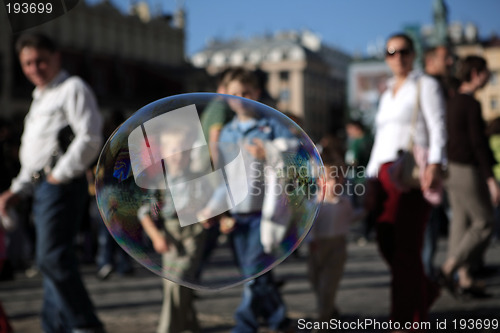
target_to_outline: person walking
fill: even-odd
[[[33,101],[25,120],[25,125],[21,140],[20,155],[21,169],[8,190],[0,194],[0,213],[3,214],[23,196],[33,195],[33,217],[36,230],[36,262],[44,277],[43,282],[44,291],[41,318],[43,331],[47,333],[60,332],[87,333],[104,332],[103,325],[95,313],[94,307],[80,276],[74,242],[86,205],[87,186],[85,172],[98,155],[102,141],[102,120],[94,94],[81,78],[69,75],[61,66],[61,55],[51,38],[40,34],[24,34],[16,41],[16,49],[24,75],[37,87],[33,92]]]
[[[478,56],[469,56],[463,60],[458,71],[458,78],[461,82],[457,94],[449,101],[447,111],[447,126],[449,134],[448,148],[449,170],[447,185],[452,213],[452,220],[450,228],[447,259],[442,266],[441,275],[443,281],[453,295],[460,295],[476,297],[483,297],[487,295],[483,285],[472,277],[470,270],[481,258],[489,243],[493,228],[494,211],[493,207],[500,203],[500,189],[492,171],[495,160],[487,139],[480,103],[472,96],[475,92],[485,86],[489,78],[489,73],[485,59]],[[458,284],[454,283],[453,276],[454,272],[458,273]]]
[[[446,140],[444,113],[444,99],[436,80],[420,72],[412,70],[415,54],[412,38],[404,34],[396,34],[388,38],[386,45],[386,61],[394,76],[388,83],[388,88],[382,95],[376,119],[375,141],[367,168],[368,176],[374,178],[368,183],[371,187],[375,180],[379,185],[377,195],[382,207],[377,219],[377,240],[380,252],[390,267],[392,279],[391,284],[391,320],[403,323],[427,320],[430,307],[439,294],[438,287],[426,277],[422,263],[421,251],[425,226],[430,214],[431,206],[424,198],[424,193],[438,189],[441,178],[441,165],[443,160]],[[399,187],[392,177],[391,168],[398,157],[399,151],[406,148],[412,138],[422,157],[427,155],[420,182],[420,188],[406,190]],[[412,118],[417,107],[418,117],[413,125]],[[369,188],[366,193],[373,193]],[[374,199],[368,199],[369,204]]]
[[[424,69],[425,73],[435,78],[440,84],[441,90],[446,101],[454,95],[454,88],[452,82],[452,77],[451,73],[454,63],[454,59],[453,55],[448,47],[444,45],[439,45],[427,49],[424,54]],[[442,203],[433,207],[425,231],[422,254],[424,269],[428,277],[435,280],[437,279],[437,270],[435,269],[434,260],[437,249],[437,245],[440,231],[442,226],[448,225],[448,218],[447,214],[448,208],[446,192],[443,192],[444,198]]]

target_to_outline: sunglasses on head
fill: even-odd
[[[401,56],[407,56],[411,54],[413,50],[406,48],[398,50],[394,49],[391,48],[386,51],[386,56],[389,57],[395,56],[398,52]]]

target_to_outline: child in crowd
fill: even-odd
[[[269,261],[270,257],[266,254],[262,245],[260,234],[264,196],[264,182],[256,180],[256,174],[251,173],[256,171],[261,173],[266,160],[266,145],[278,138],[288,138],[292,136],[289,130],[274,119],[267,117],[261,117],[258,112],[238,98],[227,98],[228,106],[235,112],[235,117],[222,129],[219,140],[221,166],[231,162],[241,151],[246,168],[246,175],[240,170],[234,170],[235,175],[228,175],[228,179],[245,179],[247,183],[259,188],[258,192],[249,190],[248,195],[239,203],[230,209],[231,217],[234,221],[234,225],[231,229],[231,238],[241,273],[245,276],[250,277],[260,272],[263,265]],[[272,272],[270,271],[245,284],[241,303],[235,313],[236,325],[232,333],[247,332],[257,332],[260,325],[260,318],[264,319],[271,330],[280,331],[289,327],[289,320],[286,316],[286,309],[279,291],[273,279]],[[239,68],[228,73],[227,94],[254,100],[259,100],[261,89],[258,79],[253,72]],[[226,204],[225,193],[222,197],[215,194],[203,213],[211,216],[210,212],[219,210],[216,206]]]
[[[347,256],[347,236],[351,223],[362,218],[365,213],[361,210],[355,210],[348,196],[344,195],[343,174],[342,166],[336,163],[323,152],[323,159],[326,173],[325,194],[324,200],[314,224],[309,234],[309,253],[308,262],[309,278],[317,299],[318,321],[328,321],[333,318],[338,318],[339,312],[335,304],[336,294],[344,271],[344,267]]]
[[[182,210],[196,210],[206,204],[206,188],[202,186],[195,186],[190,180],[195,179],[190,171],[190,151],[178,152],[180,146],[189,146],[190,139],[194,144],[194,139],[188,130],[181,127],[170,128],[160,135],[160,147],[164,162],[169,185],[184,186],[181,191],[175,191],[175,207],[172,193],[168,190],[158,190],[151,192],[144,204],[138,211],[138,216],[145,232],[151,240],[155,251],[162,254],[163,269],[173,280],[194,281],[196,272],[199,266],[204,245],[204,229],[201,223],[197,223],[181,226],[180,216]],[[160,320],[157,333],[199,332],[200,329],[193,301],[193,290],[166,279],[163,282],[164,295]],[[161,214],[156,214],[158,209]]]

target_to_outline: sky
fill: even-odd
[[[246,0],[147,0],[154,15],[159,13],[161,7],[164,13],[172,13],[178,6],[183,4],[187,14],[186,41],[186,52],[190,56],[204,48],[209,40],[216,38],[225,40],[239,37],[246,38],[256,35],[263,35],[285,30],[302,30],[307,29],[319,35],[326,44],[339,48],[350,54],[359,53],[366,54],[367,45],[378,40],[383,41],[391,34],[402,30],[404,26],[416,24],[424,25],[433,23],[432,8],[433,0]],[[481,37],[488,37],[495,31],[500,37],[500,0],[446,0],[449,22],[460,21],[464,23],[471,22],[477,25]],[[132,2],[138,0],[109,0],[123,10]],[[91,4],[102,0],[86,0]]]

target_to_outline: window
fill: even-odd
[[[494,86],[498,84],[499,74],[499,72],[492,71],[490,76],[489,83],[490,85]]]
[[[289,77],[289,72],[287,71],[280,71],[279,76],[281,81],[288,81]]]
[[[498,99],[497,96],[492,96],[490,100],[490,108],[493,110],[497,110],[499,107],[498,103]]]
[[[280,101],[287,102],[290,100],[290,92],[288,88],[283,88],[285,89],[281,89],[280,94],[280,98],[279,96]]]

